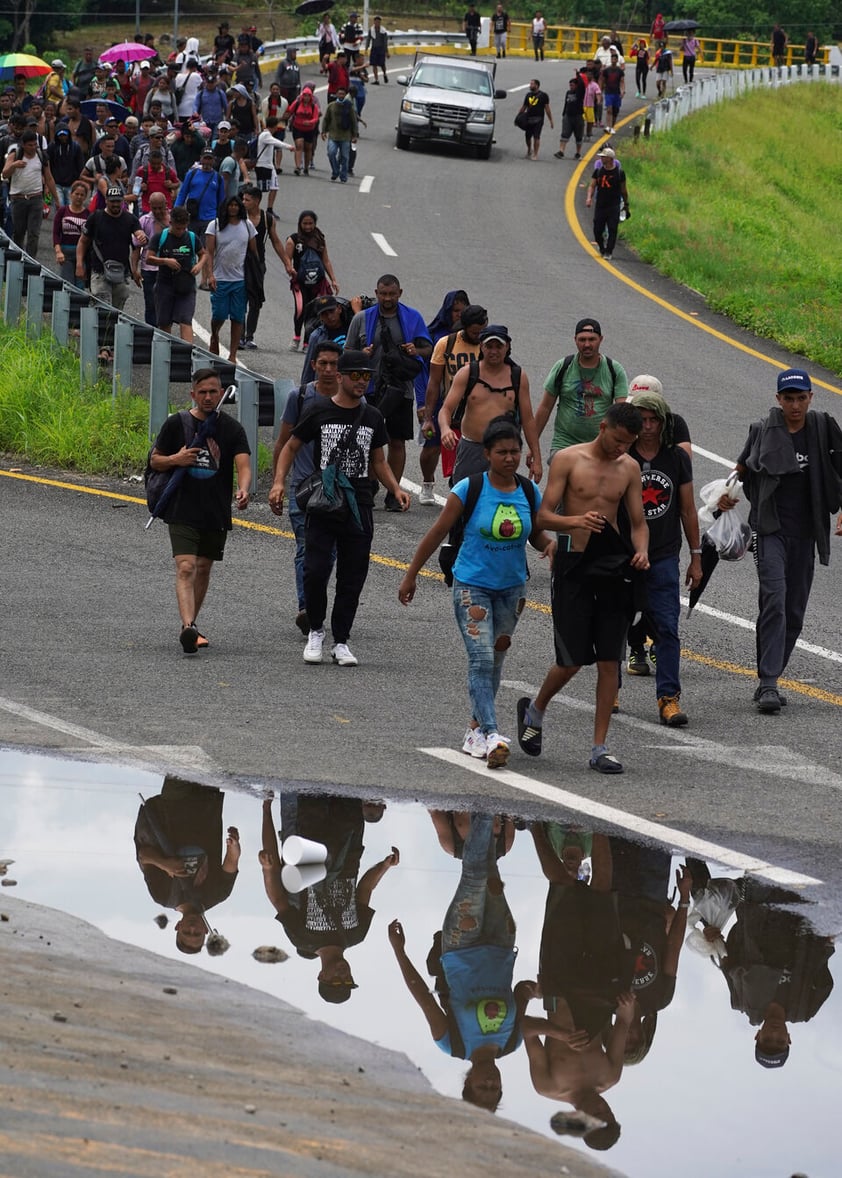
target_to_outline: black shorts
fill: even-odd
[[[586,552],[557,552],[552,580],[552,608],[556,664],[565,667],[578,667],[604,661],[619,661],[623,657],[631,606],[631,588],[629,580],[623,575],[593,575],[592,555],[586,548]]]
[[[223,559],[225,545],[228,533],[226,530],[216,531],[202,531],[185,524],[169,524],[168,526],[173,556],[188,555],[207,558],[212,561],[219,561]]]
[[[154,301],[158,324],[168,326],[174,323],[181,324],[192,324],[195,312],[196,298],[195,283],[193,290],[185,295],[176,293],[173,283],[165,283],[157,282],[155,286]]]

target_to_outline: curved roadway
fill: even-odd
[[[724,849],[816,879],[833,879],[840,841],[842,658],[836,603],[842,541],[836,541],[830,570],[818,569],[802,642],[790,664],[789,705],[779,717],[758,717],[751,704],[756,584],[751,561],[719,568],[692,620],[683,624],[683,700],[692,723],[677,733],[659,726],[652,679],[627,682],[609,740],[628,767],[624,777],[606,780],[587,770],[594,677],[585,670],[548,715],[544,755],[536,762],[514,751],[508,772],[495,774],[458,753],[465,722],[464,656],[442,585],[426,580],[409,610],[396,602],[398,576],[434,513],[415,503],[406,518],[376,512],[375,556],[351,644],[362,663],[357,670],[304,666],[294,618],[291,541],[287,522],[273,519],[262,496],[250,509],[214,576],[203,620],[213,647],[198,659],[181,658],[167,541],[161,527],[145,533],[136,489],[100,482],[97,495],[13,477],[0,477],[6,538],[0,739],[190,767],[201,780],[224,776],[362,784],[375,793],[503,798],[509,812],[532,813],[566,803],[595,816],[663,836],[681,848],[695,835]],[[513,119],[534,63],[509,59],[497,74],[511,96],[499,105],[497,145],[488,163],[431,146],[400,153],[393,146],[399,86],[370,87],[355,182],[331,185],[322,146],[310,178],[283,175],[278,202],[282,233],[290,232],[301,208],[317,210],[344,293],[372,289],[381,272],[397,273],[407,301],[431,317],[446,290],[459,285],[509,328],[537,399],[550,364],[572,349],[573,324],[586,313],[602,320],[606,351],[633,374],[650,371],[662,379],[670,404],[688,419],[696,448],[695,487],[723,474],[753,421],[772,403],[776,367],[804,362],[710,314],[700,296],[660,278],[619,243],[612,266],[598,260],[588,242],[582,195],[589,169],[551,158],[558,138],[547,126],[539,162],[527,162]],[[514,701],[542,678],[552,651],[547,570],[534,561],[527,609],[505,668],[500,727],[514,735]],[[282,269],[271,259],[255,369],[297,379],[301,360],[284,350],[291,334],[291,300]],[[538,71],[559,119],[570,63],[544,62]],[[814,407],[838,412],[839,379],[808,364],[818,381]],[[417,452],[411,446],[407,479],[418,482]],[[207,327],[207,302],[196,313]]]

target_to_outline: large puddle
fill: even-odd
[[[277,793],[271,801],[114,766],[79,763],[0,749],[0,860],[14,860],[3,881],[17,880],[11,894],[82,917],[113,937],[175,959],[181,939],[195,965],[266,991],[347,1032],[408,1055],[439,1091],[459,1099],[468,1065],[437,1046],[479,1045],[480,1061],[473,1070],[481,1100],[493,1100],[499,1075],[501,1114],[552,1137],[551,1118],[574,1148],[589,1149],[576,1132],[603,1124],[592,1143],[606,1145],[620,1133],[604,1160],[631,1176],[674,1178],[677,1172],[748,1176],[836,1173],[835,1123],[842,1043],[842,1015],[833,940],[815,932],[797,895],[717,866],[690,861],[691,909],[680,909],[676,879],[685,861],[660,848],[561,824],[519,829],[521,823],[437,812],[380,798]],[[327,846],[327,866],[306,864],[281,875],[277,831]],[[692,917],[699,907],[724,926],[719,940]],[[517,947],[512,981],[543,984],[543,996],[527,985],[507,990],[511,942]],[[287,956],[276,964],[255,960],[253,950],[268,945]],[[498,1039],[509,1049],[494,1068],[481,1058]],[[236,843],[225,844],[229,827],[238,833],[241,853],[235,874]],[[718,949],[720,964],[698,947]],[[595,1119],[571,1116],[576,1106]]]

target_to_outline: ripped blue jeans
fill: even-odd
[[[473,716],[485,735],[498,731],[496,715],[495,698],[500,683],[503,662],[515,628],[525,603],[525,583],[503,589],[492,589],[466,584],[454,579],[452,594],[455,615],[466,649],[468,660],[468,686]]]

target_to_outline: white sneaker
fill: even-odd
[[[303,658],[305,662],[314,664],[322,662],[323,645],[325,634],[324,630],[316,631],[310,630],[306,646],[303,654]]]
[[[462,748],[463,752],[477,759],[484,759],[486,755],[486,739],[480,728],[474,729],[469,727],[466,732]]]
[[[345,643],[337,643],[332,647],[331,654],[332,660],[340,666],[358,666],[358,661]]]
[[[419,505],[436,505],[436,501],[434,491],[434,482],[423,482],[421,492],[419,496]]]
[[[510,751],[510,739],[502,736],[494,731],[486,737],[487,753],[487,767],[494,769],[504,767],[509,759]]]

